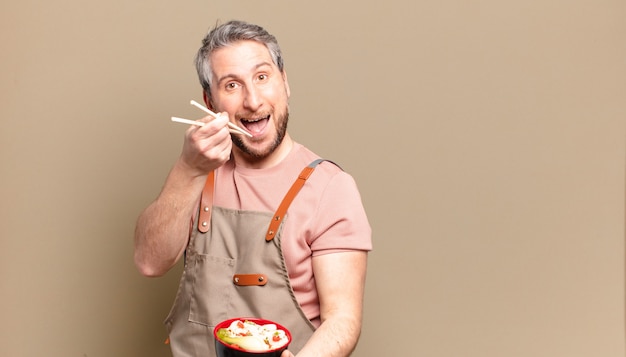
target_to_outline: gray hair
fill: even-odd
[[[264,44],[267,48],[274,63],[282,73],[284,66],[281,51],[276,38],[260,26],[241,21],[233,20],[220,25],[218,25],[209,32],[202,41],[202,46],[198,51],[195,60],[196,67],[201,86],[209,99],[211,99],[211,94],[210,87],[213,74],[210,61],[210,55],[216,50],[228,46],[233,43],[240,41],[249,40],[258,42]]]

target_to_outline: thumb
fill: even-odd
[[[287,350],[283,351],[283,352],[280,357],[296,357],[288,350]]]

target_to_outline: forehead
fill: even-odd
[[[264,44],[254,41],[239,41],[215,50],[210,56],[210,60],[212,68],[213,74],[218,79],[226,75],[244,75],[250,71],[254,71],[260,66],[267,64],[275,67],[268,49]]]

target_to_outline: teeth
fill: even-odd
[[[257,122],[268,118],[268,116],[264,117],[255,119],[240,119],[244,122],[250,123],[255,122]]]

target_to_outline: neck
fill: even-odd
[[[285,159],[288,155],[293,147],[293,141],[288,133],[286,133],[280,145],[270,154],[266,157],[262,159],[251,158],[251,157],[245,154],[238,148],[234,146],[232,150],[234,160],[236,165],[252,169],[262,169],[271,167],[276,165]]]

